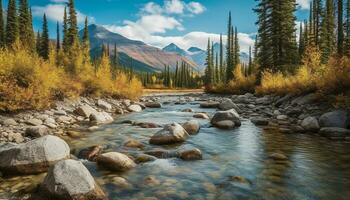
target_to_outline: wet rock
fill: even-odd
[[[205,119],[209,119],[208,115],[204,113],[197,113],[193,115],[194,118]]]
[[[121,177],[116,177],[112,178],[112,183],[116,185],[121,188],[127,188],[131,187],[131,185],[125,178]]]
[[[315,117],[308,117],[306,118],[302,121],[301,126],[307,131],[318,131],[320,128],[318,121]]]
[[[33,174],[47,171],[50,166],[61,160],[69,158],[70,152],[69,146],[66,142],[61,139],[57,137],[48,135],[28,142],[24,144],[20,144],[4,150],[0,151],[0,170],[5,173],[14,174]]]
[[[91,161],[96,161],[97,156],[101,153],[103,149],[102,146],[98,145],[94,145],[96,146],[93,146],[83,149],[79,152],[78,157],[80,159],[85,159]]]
[[[145,154],[139,154],[135,156],[135,160],[133,160],[137,163],[142,163],[154,161],[158,158],[157,157]]]
[[[95,131],[100,128],[97,126],[92,126],[87,129],[90,131]]]
[[[320,128],[321,127],[333,127],[346,128],[350,127],[350,115],[347,111],[343,110],[337,110],[335,111],[329,112],[322,115],[319,119]]]
[[[140,142],[136,140],[131,139],[131,140],[126,141],[123,145],[124,147],[133,148],[143,148],[144,146],[145,145]]]
[[[220,103],[219,102],[211,101],[206,101],[208,102],[204,102],[200,103],[200,107],[203,108],[217,108],[218,107]]]
[[[41,193],[47,198],[51,199],[74,200],[106,200],[107,198],[105,194],[86,168],[80,161],[70,160],[65,160],[59,162],[52,167],[50,169],[48,173],[40,187]]]
[[[275,160],[286,160],[289,158],[283,154],[279,153],[274,153],[270,155],[269,154],[269,158]]]
[[[99,99],[97,102],[97,106],[102,109],[107,111],[111,111],[112,109],[112,105],[103,100]]]
[[[287,120],[288,118],[288,116],[284,115],[279,115],[275,118],[278,120]]]
[[[303,105],[313,103],[319,99],[319,98],[315,93],[311,93],[304,96],[301,96],[291,101],[293,102],[291,102],[292,104]]]
[[[241,124],[241,122],[238,113],[233,109],[226,111],[222,111],[216,112],[211,120],[211,124],[216,127],[221,128],[232,128],[236,126],[240,126]],[[231,121],[231,123],[227,122],[230,121]]]
[[[131,105],[128,107],[128,111],[133,112],[141,112],[142,111],[142,107],[140,105],[134,104],[135,105]]]
[[[66,134],[71,138],[80,138],[81,137],[81,133],[77,131],[70,131],[72,130],[66,132]]]
[[[14,120],[15,119],[10,118],[6,119],[3,121],[2,122],[3,125],[6,126],[16,126],[18,123]]]
[[[80,106],[74,110],[74,113],[78,115],[86,118],[90,117],[91,114],[96,113],[98,112],[95,109],[88,105],[83,105],[81,106]]]
[[[186,149],[180,150],[176,153],[178,153],[178,157],[182,159],[183,160],[189,161],[194,160],[201,160],[202,158],[202,153],[199,149],[195,148],[193,149]]]
[[[321,128],[319,132],[322,135],[328,137],[346,137],[350,136],[350,129],[346,129],[337,127],[324,127],[326,128]]]
[[[252,118],[251,121],[252,123],[258,126],[267,126],[269,124],[269,120],[265,118]]]
[[[177,123],[172,123],[174,124],[165,125],[163,129],[159,131],[150,138],[150,144],[163,145],[167,144],[171,144],[175,143],[184,142],[188,137],[189,136],[187,132],[182,126]]]
[[[129,170],[135,167],[136,165],[133,160],[132,160],[127,156],[123,154],[116,152],[108,152],[110,153],[105,153],[98,156],[97,159],[97,163],[98,165],[110,170],[115,171],[124,171]]]
[[[191,135],[196,134],[199,132],[200,126],[199,122],[195,120],[191,120],[189,121],[184,123],[182,126],[187,132],[187,133]]]
[[[193,109],[187,108],[188,109],[184,109],[180,112],[194,112]]]
[[[156,177],[152,176],[148,176],[144,179],[143,183],[146,185],[151,186],[155,186],[160,185],[160,182]]]
[[[26,124],[34,126],[38,126],[43,124],[44,123],[40,120],[35,118],[33,118],[28,120],[27,119]]]
[[[29,137],[37,138],[50,134],[50,133],[49,129],[45,126],[41,125],[37,126],[28,127],[25,131],[26,136],[31,136]]]
[[[227,179],[229,179],[229,181],[237,182],[243,184],[251,184],[251,182],[244,177],[240,176],[231,176]]]
[[[232,109],[236,109],[234,110],[238,111],[240,110],[238,106],[236,104],[235,105],[231,99],[224,99],[224,101],[218,105],[218,108],[223,111],[231,110]]]
[[[136,126],[138,126],[142,128],[159,128],[163,126],[154,123],[144,122],[138,122],[140,123],[135,123]]]
[[[162,159],[176,157],[177,155],[177,153],[173,151],[170,151],[163,149],[156,148],[158,149],[154,149],[144,152],[145,154],[153,156],[157,158],[161,158]]]
[[[158,102],[146,102],[144,105],[149,108],[161,108],[161,104]]]
[[[111,118],[111,115],[105,112],[99,112],[95,113],[92,113],[89,118],[90,118],[90,122],[94,123],[95,124],[103,124],[112,122],[114,120],[112,116]]]

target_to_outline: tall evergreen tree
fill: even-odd
[[[69,43],[70,45],[69,41],[68,28],[68,20],[66,8],[64,9],[63,26],[63,36],[62,47],[65,52],[67,52],[69,48]]]
[[[320,45],[322,53],[322,62],[324,63],[328,62],[328,60],[331,55],[336,49],[336,38],[335,27],[336,29],[335,22],[335,13],[334,4],[333,0],[326,0],[326,6],[324,10],[324,17],[322,23],[322,29],[321,34]]]
[[[86,16],[85,18],[84,27],[84,31],[83,35],[82,40],[83,45],[87,45],[85,44],[89,43],[89,39],[88,24],[88,20]]]
[[[74,4],[74,0],[69,0],[68,3],[69,14],[68,21],[68,38],[69,44],[74,45],[74,44],[78,44],[78,38],[79,40],[78,33],[77,15]]]
[[[344,46],[344,36],[343,19],[343,0],[338,0],[338,7],[337,5],[338,11],[338,25],[337,30],[338,34],[337,41],[337,52],[339,56],[343,56]]]
[[[246,74],[251,75],[252,73],[252,64],[253,66],[252,59],[252,49],[250,45],[249,47],[249,54],[248,69],[248,73]]]
[[[5,29],[3,15],[3,11],[2,0],[0,0],[0,48],[4,47],[5,45]]]
[[[207,86],[211,86],[213,82],[213,74],[212,57],[212,48],[211,46],[210,39],[208,39],[207,52],[206,62],[205,79],[205,85]]]
[[[305,41],[304,36],[303,23],[300,23],[300,27],[299,38],[299,58],[302,58],[303,55],[305,50]]]
[[[232,73],[233,69],[233,65],[232,54],[231,55],[232,49],[232,40],[233,42],[232,33],[232,23],[231,12],[229,12],[228,25],[227,41],[226,60],[226,65],[227,63],[226,70],[226,82],[227,82],[233,79],[233,75]]]
[[[56,36],[57,34],[56,39],[56,52],[58,53],[59,52],[61,47],[60,40],[60,32],[59,23],[57,20],[56,32]]]
[[[42,35],[40,41],[41,42],[40,49],[40,56],[45,59],[48,59],[49,57],[49,36],[48,25],[47,21],[46,14],[44,14],[43,18]]]
[[[234,63],[234,69],[239,63],[240,65],[240,49],[238,35],[238,31],[236,26],[235,30],[234,39],[234,60],[235,58]]]
[[[25,47],[30,49],[33,50],[34,46],[34,36],[33,29],[32,25],[31,12],[29,9],[27,0],[20,0],[19,3],[19,13],[18,20],[19,34],[19,38],[21,42]]]
[[[345,28],[346,28],[345,33],[346,33],[345,38],[345,52],[347,56],[350,56],[350,0],[347,0],[346,7],[346,13]]]
[[[6,45],[9,47],[15,42],[19,35],[18,24],[18,20],[16,8],[16,0],[9,0],[8,4],[7,15],[6,34],[6,39],[5,37],[6,43]]]
[[[313,0],[313,23],[314,36],[314,40],[316,47],[318,47],[320,42],[321,23],[322,17],[322,12],[323,8],[322,4],[322,0]]]

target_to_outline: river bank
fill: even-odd
[[[62,171],[45,173],[57,163],[64,168],[71,169],[78,168],[90,178],[88,190],[101,199],[123,197],[127,199],[147,199],[149,192],[157,194],[153,199],[225,199],[229,193],[225,190],[233,190],[227,184],[233,184],[235,193],[239,187],[250,188],[244,192],[239,189],[238,194],[244,193],[246,197],[253,194],[262,197],[261,193],[270,188],[271,181],[280,183],[276,179],[284,179],[281,173],[285,173],[285,167],[298,171],[302,169],[292,167],[296,164],[304,166],[301,161],[294,164],[293,156],[299,155],[314,160],[313,151],[322,155],[333,147],[337,149],[338,145],[329,139],[340,141],[341,146],[339,152],[346,151],[346,144],[349,139],[349,116],[348,111],[335,109],[330,105],[318,101],[317,95],[311,94],[299,97],[286,96],[282,97],[271,96],[257,97],[251,94],[228,96],[221,96],[196,93],[197,94],[164,95],[160,96],[154,95],[144,97],[138,102],[123,100],[82,99],[72,102],[58,102],[53,110],[41,112],[30,112],[32,118],[19,118],[25,114],[9,115],[6,120],[13,119],[17,124],[1,126],[22,133],[23,141],[16,142],[23,143],[40,139],[46,134],[59,136],[66,142],[50,138],[46,141],[62,151],[62,156],[42,169],[43,174],[29,178],[16,175],[9,178],[5,175],[0,188],[0,194],[9,199],[16,199],[16,194],[40,191],[36,186],[51,185],[43,179],[61,173],[63,183],[70,182],[69,177],[62,176]],[[255,163],[260,160],[274,167],[273,177],[262,175],[254,171],[258,176],[254,178],[242,169],[261,166]],[[198,192],[193,196],[184,188],[181,179],[197,184],[205,177],[196,173],[209,174],[210,180],[204,180],[200,188],[191,188]],[[29,122],[39,122],[40,119],[43,123],[40,127],[45,126],[49,132],[39,129],[27,136],[28,128],[33,128]],[[295,153],[291,153],[290,148],[300,143],[299,137],[308,142],[306,146],[296,147]],[[116,165],[126,170],[123,172],[116,172],[110,169],[110,165]],[[68,170],[72,177],[80,177],[82,182],[87,180],[77,172]],[[50,128],[48,118],[54,118],[57,128]],[[275,189],[264,194],[278,199]],[[337,195],[328,193],[315,199],[326,199]],[[175,184],[175,190],[163,189],[162,184],[171,186]],[[228,173],[225,162],[234,162]],[[263,154],[254,152],[265,148],[270,149]],[[224,171],[217,174],[213,174],[217,166]],[[334,168],[332,161],[328,160],[327,168]],[[263,185],[258,185],[260,175],[264,178]],[[7,151],[6,143],[2,143],[1,151]],[[331,176],[338,182],[338,176],[326,171]],[[266,148],[260,143],[265,140],[269,141]],[[299,173],[292,175],[293,184],[299,181],[293,178]],[[119,159],[111,163],[109,159],[113,157]],[[82,161],[84,165],[66,159]],[[106,196],[101,195],[100,187],[104,190]],[[120,160],[127,163],[119,166]],[[319,143],[326,149],[320,150]],[[77,187],[77,192],[85,186]],[[345,165],[346,161],[342,160],[340,164]],[[47,115],[46,119],[38,116]],[[255,191],[256,184],[260,189]],[[288,193],[289,197],[296,194]],[[332,158],[334,154],[326,156]],[[52,194],[54,192],[45,187]],[[67,117],[72,119],[64,121]],[[170,137],[174,133],[176,137]],[[308,152],[305,156],[302,152]],[[240,141],[245,144],[236,143]],[[20,170],[25,168],[15,168]],[[225,180],[229,177],[230,181]]]

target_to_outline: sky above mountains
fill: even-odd
[[[255,20],[256,22],[256,15],[252,10],[256,5],[256,0],[148,0],[75,0],[76,7],[78,14],[78,19],[81,28],[86,15],[89,19],[89,23],[95,23],[103,26],[109,30],[120,34],[131,39],[140,40],[148,44],[161,48],[171,43],[175,43],[180,47],[184,49],[194,46],[206,49],[208,37],[215,42],[219,42],[219,34],[221,33],[225,35],[227,27],[227,20],[228,12],[231,11],[234,25],[238,27],[241,50],[246,53],[253,44],[256,31]],[[53,39],[56,34],[55,22],[62,22],[64,9],[66,0],[29,0],[33,12],[34,28],[37,32],[41,27],[43,14],[46,13],[49,20],[50,35]],[[297,16],[299,21],[306,19],[309,11],[308,8],[310,0],[297,0],[298,6]],[[3,0],[4,6],[6,10],[8,0]]]

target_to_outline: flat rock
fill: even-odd
[[[199,149],[195,148],[191,149],[186,149],[180,150],[176,153],[178,153],[178,157],[182,159],[183,160],[189,161],[192,160],[201,160],[202,158],[202,153]]]
[[[273,153],[269,155],[269,158],[275,160],[286,160],[289,158],[283,154],[279,153]]]
[[[284,115],[279,115],[275,118],[278,120],[287,120],[288,118],[288,116]]]
[[[27,119],[26,124],[34,126],[38,126],[43,124],[42,120],[34,118],[28,120]]]
[[[50,166],[61,160],[69,158],[70,154],[70,150],[68,144],[63,140],[55,136],[48,135],[28,142],[23,144],[20,144],[4,150],[0,151],[0,171],[11,174],[34,174],[44,172],[46,172]]]
[[[127,156],[124,154],[116,152],[108,152],[110,153],[105,153],[98,156],[97,159],[97,164],[102,167],[113,171],[126,171],[136,167],[136,165],[133,160],[132,160]]]
[[[6,119],[3,121],[2,122],[3,125],[6,126],[14,126],[18,124],[14,119],[10,118]]]
[[[64,160],[59,162],[50,168],[48,173],[40,187],[40,191],[46,198],[51,199],[74,200],[107,200],[106,196],[98,184],[97,184],[92,176],[85,166],[79,161],[71,160]]]
[[[187,132],[182,126],[177,123],[172,123],[174,124],[169,124],[164,126],[164,128],[153,135],[150,139],[150,144],[163,145],[167,144],[171,144],[175,143],[184,142],[188,137],[189,136]]]

